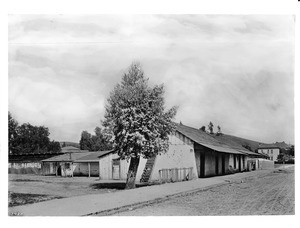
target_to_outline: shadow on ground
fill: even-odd
[[[23,205],[30,204],[31,204],[48,200],[64,198],[60,196],[56,196],[41,194],[35,194],[19,193],[15,193],[9,192],[8,197],[9,195],[9,202],[8,206],[10,207]]]
[[[111,182],[107,183],[98,183],[92,184],[89,186],[93,189],[113,189],[124,190],[126,185],[126,183],[124,182]],[[144,187],[152,185],[156,185],[159,183],[136,183],[136,188]]]
[[[125,183],[119,182],[114,182],[112,183],[101,183],[91,184],[90,187],[94,189],[117,189],[121,190],[125,189],[125,187],[126,183],[124,182]]]
[[[12,182],[44,182],[42,180],[38,180],[26,179],[16,179],[14,180],[9,180]]]

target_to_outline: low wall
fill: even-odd
[[[9,168],[19,169],[22,168],[36,168],[40,169],[41,167],[41,163],[39,162],[9,162]]]
[[[39,162],[9,162],[8,167],[8,173],[11,174],[41,174],[41,163]]]
[[[274,169],[274,161],[269,160],[265,159],[258,159],[258,169],[263,170],[270,169]]]

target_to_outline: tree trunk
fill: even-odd
[[[125,189],[131,189],[135,188],[135,181],[137,172],[140,159],[140,157],[132,157],[130,161],[129,169],[128,171],[126,185]]]

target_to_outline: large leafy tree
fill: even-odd
[[[29,123],[24,123],[19,127],[18,132],[17,142],[18,150],[21,153],[44,153],[48,151],[48,147],[50,142],[49,137],[49,129],[43,126],[34,126]]]
[[[10,112],[8,114],[8,135],[9,149],[10,153],[16,153],[16,140],[18,136],[18,123],[12,116]]]
[[[173,107],[165,112],[164,91],[164,86],[160,85],[150,86],[139,63],[133,63],[128,70],[123,76],[121,82],[115,86],[108,99],[106,106],[105,119],[103,122],[104,130],[111,138],[114,143],[114,147],[121,159],[131,159],[127,176],[126,189],[134,188],[137,170],[141,156],[147,159],[168,150],[168,135],[176,128],[172,120],[176,116],[177,107]]]
[[[9,147],[10,153],[14,154],[37,153],[55,153],[60,151],[60,146],[59,142],[54,141],[50,141],[49,137],[50,133],[48,128],[43,126],[34,126],[29,123],[25,123],[19,126],[16,120],[13,119],[12,115],[8,112],[9,128]]]

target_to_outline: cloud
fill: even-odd
[[[49,126],[53,139],[78,141],[82,130],[92,131],[99,124],[104,112],[104,105],[109,93],[132,61],[140,61],[146,74],[150,79],[151,84],[164,83],[166,88],[166,106],[180,105],[176,120],[192,126],[200,127],[211,121],[221,126],[224,132],[265,142],[294,140],[293,130],[294,122],[293,110],[294,38],[293,33],[294,19],[290,16],[261,16],[257,15],[239,16],[211,15],[90,15],[75,16],[67,15],[29,15],[11,17],[9,29],[9,108],[20,122],[30,122]]]

